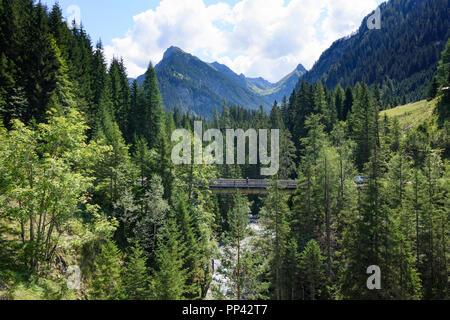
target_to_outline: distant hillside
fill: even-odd
[[[272,105],[275,100],[281,102],[284,96],[289,97],[293,90],[299,79],[307,70],[300,63],[296,69],[276,83],[272,83],[260,77],[256,78],[247,78],[242,74],[238,75],[226,66],[220,63],[214,62],[211,65],[230,79],[244,88],[249,89],[258,95],[263,96],[268,104]]]
[[[381,120],[385,114],[390,118],[394,118],[398,119],[401,127],[404,130],[410,129],[415,127],[422,122],[432,117],[434,109],[436,105],[436,100],[430,101],[423,100],[415,103],[411,103],[406,105],[398,106],[398,107],[380,112]]]
[[[450,0],[392,0],[381,5],[381,30],[368,30],[367,21],[371,14],[364,18],[358,32],[350,36],[336,41],[321,56],[310,71],[301,78],[311,83],[320,80],[330,88],[336,87],[337,83],[354,85],[356,82],[364,80],[369,84],[377,82],[383,85],[386,95],[392,95],[400,100],[415,101],[425,98],[428,85],[433,77],[442,51],[450,34]]]
[[[288,99],[299,80],[299,78],[307,71],[300,63],[295,70],[288,75],[283,78],[270,89],[265,90],[262,94],[271,101],[278,100],[276,101],[281,102],[284,96]]]
[[[215,105],[220,109],[224,101],[229,105],[238,105],[248,109],[257,109],[261,105],[268,111],[276,100],[280,102],[284,96],[289,97],[299,78],[306,71],[301,64],[291,73],[278,82],[274,84],[262,78],[247,78],[243,74],[239,75],[226,66],[217,62],[207,63],[177,47],[170,47],[164,54],[163,59],[155,67],[165,107],[170,110],[177,108],[183,112],[189,112],[209,118]],[[145,75],[137,77],[138,85],[143,83]]]

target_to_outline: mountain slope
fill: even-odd
[[[327,50],[323,53],[311,70],[301,78],[311,83],[320,80],[330,88],[336,87],[337,83],[354,85],[356,82],[364,80],[370,84],[377,82],[384,85],[384,89],[398,98],[405,97],[407,101],[419,100],[425,97],[427,87],[433,76],[442,51],[450,34],[450,0],[392,0],[381,5],[381,30],[369,30],[366,25],[369,15],[364,19],[357,33],[337,41]]]
[[[390,118],[394,118],[398,119],[400,126],[403,130],[406,130],[417,127],[417,125],[428,119],[432,117],[437,101],[436,99],[431,101],[423,100],[413,103],[407,105],[399,106],[388,110],[380,111],[380,118],[383,119],[385,114]]]
[[[243,74],[239,75],[235,73],[225,65],[215,62],[211,64],[211,65],[230,79],[244,88],[249,89],[258,95],[262,96],[268,104],[272,105],[275,100],[281,102],[284,96],[289,97],[293,90],[299,79],[307,70],[300,64],[296,67],[296,69],[276,83],[272,83],[260,77],[256,78],[246,78]]]
[[[303,65],[299,64],[296,69],[275,84],[275,86],[271,89],[266,90],[263,94],[265,97],[271,101],[275,101],[281,102],[285,96],[288,99],[299,80],[302,75],[305,74],[306,70]]]
[[[269,105],[266,100],[247,89],[237,84],[233,81],[210,65],[176,47],[170,47],[165,53],[163,59],[155,67],[156,72],[165,107],[170,110],[176,107],[184,112],[188,111],[201,116],[207,117],[211,116],[214,106],[220,108],[225,99],[227,104],[240,105],[250,109],[255,109],[262,105],[267,109]],[[138,82],[143,82],[144,76],[138,77]]]
[[[269,110],[276,99],[279,103],[286,94],[287,98],[291,93],[300,76],[306,71],[301,64],[291,73],[278,82],[274,84],[262,78],[247,78],[243,74],[239,75],[226,66],[217,62],[207,63],[177,47],[172,46],[165,51],[162,61],[155,66],[155,68],[164,104],[166,108],[170,110],[177,108],[183,112],[190,112],[207,118],[211,116],[215,105],[220,109],[224,101],[229,105],[238,105],[250,109],[256,109],[262,105],[265,110]],[[137,77],[138,85],[143,83],[145,75]]]

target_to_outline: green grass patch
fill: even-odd
[[[424,121],[432,117],[435,106],[436,107],[437,99],[430,101],[423,100],[405,105],[399,106],[398,107],[380,112],[381,119],[385,114],[390,118],[397,118],[399,122],[402,129],[407,130],[413,128],[417,126]]]

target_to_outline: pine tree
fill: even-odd
[[[234,198],[234,205],[228,214],[228,224],[230,229],[225,236],[225,246],[222,254],[221,267],[218,271],[223,274],[227,282],[226,286],[228,289],[225,295],[230,298],[241,300],[245,291],[246,264],[242,261],[245,250],[244,240],[248,236],[249,232],[248,223],[249,205],[245,198],[241,194],[237,194]]]
[[[131,132],[129,130],[128,115],[130,111],[130,90],[124,65],[122,60],[113,59],[108,72],[108,81],[107,81],[111,98],[114,117],[115,118],[124,137],[127,142],[131,142],[132,138]]]
[[[59,65],[58,70],[56,74],[56,82],[55,89],[52,94],[50,98],[48,103],[49,107],[58,110],[60,114],[64,114],[68,109],[68,108],[76,106],[79,107],[79,103],[76,99],[75,93],[75,89],[72,83],[69,78],[69,70],[67,66],[66,62],[61,55],[61,51],[57,46],[55,39],[51,39],[50,41]]]
[[[386,229],[387,223],[386,213],[382,208],[382,193],[383,191],[381,182],[382,174],[378,148],[375,146],[372,156],[366,166],[366,171],[370,173],[368,183],[362,187],[358,187],[358,201],[357,208],[350,208],[346,209],[346,219],[349,219],[346,225],[341,246],[344,257],[344,262],[345,267],[340,277],[341,281],[340,293],[344,298],[365,299],[373,299],[380,298],[381,293],[380,290],[368,290],[366,286],[367,277],[365,273],[367,268],[372,265],[384,266],[383,254],[388,247],[388,234]]]
[[[98,166],[97,173],[96,191],[103,204],[112,210],[114,204],[119,198],[119,194],[134,181],[135,171],[132,165],[128,151],[128,146],[126,145],[119,127],[115,121],[112,111],[112,105],[106,93],[100,104],[99,117],[96,128],[95,139],[101,139],[107,145],[111,147],[110,151]]]
[[[183,245],[186,249],[183,258],[184,262],[183,267],[187,273],[186,285],[188,289],[186,298],[193,299],[200,298],[201,292],[201,286],[200,282],[202,279],[201,275],[202,273],[201,257],[198,245],[199,242],[196,236],[194,228],[194,222],[187,206],[186,196],[183,194],[178,194],[177,197],[178,200],[175,207],[177,220],[177,224],[179,228]]]
[[[186,271],[183,267],[183,259],[186,249],[183,243],[181,235],[176,225],[176,217],[171,213],[164,227],[164,235],[158,242],[158,250],[156,256],[156,263],[157,267],[153,275],[151,287],[153,298],[159,300],[180,300],[184,298],[188,290],[186,284],[187,276]]]
[[[287,204],[288,200],[287,196],[282,194],[278,181],[273,181],[271,186],[268,190],[268,194],[264,201],[264,205],[261,211],[262,224],[267,232],[271,239],[271,243],[268,247],[273,248],[271,254],[271,260],[273,279],[273,285],[275,289],[275,298],[278,300],[284,299],[287,295],[286,288],[283,287],[284,280],[282,260],[285,255],[289,240],[289,234],[290,230],[288,222],[290,218],[290,210]]]
[[[120,299],[122,296],[122,286],[121,269],[122,269],[119,250],[112,240],[107,240],[101,247],[101,251],[94,263],[94,271],[91,282],[91,289],[89,295],[92,298],[98,300],[103,300]]]
[[[161,95],[159,89],[159,85],[156,77],[156,73],[151,63],[145,73],[145,80],[143,84],[143,98],[142,105],[138,106],[141,120],[138,127],[139,131],[137,135],[144,137],[147,141],[150,149],[155,148],[160,144],[161,137],[160,136],[163,123],[163,108]]]
[[[125,273],[123,277],[123,286],[125,295],[127,299],[132,300],[144,300],[150,297],[148,285],[149,285],[149,278],[146,265],[146,259],[143,251],[137,241],[131,249],[131,252],[125,265]]]
[[[293,129],[292,134],[294,143],[299,154],[301,150],[300,142],[302,138],[306,137],[308,131],[305,127],[305,122],[308,116],[314,113],[314,101],[313,86],[307,83],[302,81],[296,97],[295,98],[293,108]]]
[[[362,82],[361,86],[357,86],[357,95],[353,106],[353,110],[351,116],[351,128],[354,139],[356,143],[356,148],[355,152],[356,162],[359,169],[363,169],[364,164],[368,161],[371,156],[371,151],[374,150],[374,145],[377,144],[378,130],[378,111],[374,104],[373,100],[366,84]]]
[[[343,107],[342,116],[342,120],[347,120],[348,116],[352,111],[353,102],[354,100],[352,87],[348,86],[345,88],[345,97]]]
[[[344,113],[345,103],[344,105],[345,100],[345,96],[346,94],[340,84],[335,88],[334,98],[337,116],[339,121],[345,121]]]
[[[416,262],[413,251],[414,225],[412,211],[408,201],[410,191],[408,187],[411,178],[410,165],[407,157],[401,151],[391,159],[389,165],[389,171],[387,175],[388,192],[385,196],[388,201],[388,208],[384,209],[388,212],[388,240],[387,245],[388,249],[385,254],[386,263],[383,269],[385,286],[384,287],[390,298],[403,299],[412,299],[419,298],[421,286],[419,276],[416,269]]]
[[[296,157],[295,146],[292,140],[292,136],[290,132],[286,129],[280,132],[280,149],[279,170],[277,176],[281,179],[287,179],[291,178],[295,175],[296,169],[296,162],[295,164]]]
[[[438,103],[436,107],[436,112],[438,116],[438,123],[442,128],[446,122],[450,121],[450,113],[449,109],[450,103],[450,90],[447,89],[444,91],[441,89],[445,87],[450,87],[450,40],[448,40],[445,50],[442,54],[442,58],[439,64],[437,74],[435,79],[439,85],[441,90],[438,94],[439,99]]]
[[[320,287],[323,283],[324,273],[323,263],[324,257],[323,257],[319,246],[315,240],[310,240],[303,251],[300,256],[300,261],[299,266],[303,281],[304,285],[304,289],[307,293],[305,294],[304,298],[308,297],[310,300],[314,300],[320,297]]]
[[[30,121],[34,118],[37,122],[42,122],[45,118],[46,108],[52,94],[56,87],[59,64],[54,47],[51,41],[52,37],[49,33],[48,20],[45,8],[40,2],[33,9],[30,23],[28,31],[29,35],[26,43],[27,49],[24,53],[23,60],[21,65],[24,79],[20,82],[24,84],[26,96],[29,103],[29,109],[25,112],[24,119],[26,123]]]
[[[140,185],[143,191],[148,190],[148,184],[145,182],[155,174],[155,170],[156,164],[155,164],[157,156],[154,151],[150,151],[144,138],[136,137],[134,146],[135,150],[133,159],[138,170],[139,174],[140,181]]]
[[[446,236],[446,230],[448,230],[448,208],[439,203],[448,203],[448,196],[445,195],[445,189],[446,183],[443,177],[443,168],[439,154],[436,152],[429,152],[425,160],[423,171],[424,182],[420,197],[423,201],[421,215],[419,212],[418,231],[419,265],[418,270],[421,274],[423,286],[423,296],[427,299],[443,299],[448,296],[448,291],[446,287],[448,280],[448,239]]]
[[[89,125],[91,129],[95,129],[96,120],[100,111],[100,105],[106,97],[104,97],[106,89],[107,79],[107,74],[106,65],[103,48],[101,41],[100,40],[97,44],[93,54],[92,61],[92,84],[91,88],[92,92],[92,101],[86,113],[87,120]]]
[[[166,222],[169,210],[169,206],[166,200],[163,199],[163,187],[161,183],[161,179],[157,176],[153,176],[150,181],[149,187],[140,201],[141,216],[135,227],[134,232],[136,239],[138,239],[148,258],[150,264],[154,259],[159,238],[162,236],[161,231]]]

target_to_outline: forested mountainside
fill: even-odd
[[[446,0],[429,1],[425,0],[392,0],[381,5],[381,29],[367,29],[367,20],[372,14],[368,15],[363,21],[357,33],[336,41],[331,47],[324,52],[315,64],[301,79],[313,83],[320,80],[329,88],[335,88],[339,83],[341,86],[352,85],[363,80],[368,84],[378,83],[382,87],[384,94],[383,98],[390,107],[403,103],[424,99],[427,95],[428,85],[433,77],[442,51],[450,34],[450,2]]]
[[[238,75],[226,66],[215,62],[211,64],[211,65],[235,82],[244,87],[263,97],[269,105],[273,105],[274,101],[281,102],[285,96],[289,96],[300,78],[307,70],[300,63],[296,68],[296,69],[276,83],[272,83],[260,77],[256,78],[249,78],[242,74]]]
[[[446,44],[434,78],[429,84],[429,101],[380,114],[384,97],[390,98],[385,87],[358,82],[353,86],[330,88],[320,82],[302,82],[289,98],[274,104],[269,112],[236,106],[224,106],[220,113],[216,108],[211,121],[203,121],[203,130],[216,127],[225,135],[228,128],[280,129],[279,172],[269,179],[270,185],[266,195],[228,194],[213,194],[208,185],[215,178],[268,178],[259,174],[262,164],[252,165],[173,164],[170,154],[178,142],[171,139],[175,128],[183,128],[188,141],[193,139],[194,122],[200,119],[192,114],[165,110],[155,69],[149,65],[143,85],[129,84],[126,69],[120,58],[106,64],[101,42],[94,47],[83,27],[67,27],[58,4],[49,9],[31,0],[0,0],[0,299],[127,299],[131,300],[272,299],[312,300],[351,299],[449,299],[450,251],[449,222],[450,39]],[[378,266],[381,271],[381,290],[368,290],[368,266]],[[292,194],[279,188],[281,179],[294,179],[298,187]],[[213,269],[211,260],[220,261],[221,267]]]
[[[176,107],[180,109],[184,112],[188,111],[200,116],[211,117],[214,106],[221,108],[225,100],[230,104],[245,106],[251,109],[257,109],[262,104],[267,110],[269,105],[265,100],[246,87],[242,87],[214,68],[209,64],[202,61],[193,55],[186,53],[180,49],[175,47],[171,47],[166,51],[162,60],[155,67],[164,103],[166,107],[172,110]]]
[[[191,112],[192,114],[208,118],[212,117],[214,106],[221,109],[224,102],[227,106],[236,105],[251,109],[258,109],[261,105],[267,112],[275,100],[281,102],[284,96],[289,96],[301,75],[307,71],[300,64],[294,71],[275,84],[261,78],[247,78],[243,74],[238,75],[226,66],[215,62],[210,64],[202,61],[196,57],[176,47],[171,47],[166,50],[162,60],[155,67],[156,73],[165,107],[172,111],[175,107],[184,112]],[[136,79],[139,85],[145,80],[145,74]]]

